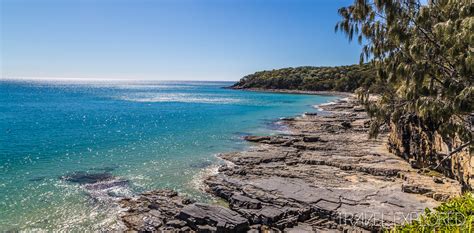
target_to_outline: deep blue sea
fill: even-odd
[[[212,170],[219,161],[216,157],[218,153],[245,149],[248,144],[241,139],[243,135],[276,133],[285,129],[274,122],[281,117],[296,115],[306,111],[315,111],[313,105],[331,101],[337,97],[302,95],[261,93],[223,89],[233,83],[226,82],[101,81],[62,80],[0,80],[0,230],[94,230],[106,228],[115,225],[114,210],[107,202],[84,190],[82,185],[65,180],[60,177],[80,172],[97,174],[106,173],[127,182],[126,188],[119,190],[117,195],[128,195],[158,188],[171,188],[205,202],[208,197],[199,190],[199,179],[203,174]]]

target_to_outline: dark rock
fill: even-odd
[[[212,233],[217,232],[217,228],[212,226],[206,225],[197,225],[197,231],[201,233]]]
[[[348,129],[352,127],[351,123],[349,122],[342,122],[341,125],[343,128]]]
[[[411,159],[410,158],[409,163],[412,168],[418,169],[422,169],[422,166],[417,160]],[[419,171],[424,171],[422,170],[421,170]]]
[[[221,166],[218,168],[218,172],[224,172],[229,170],[230,168],[227,166]]]
[[[243,138],[246,140],[252,142],[256,142],[260,143],[269,144],[275,145],[280,144],[284,146],[290,146],[295,142],[299,140],[291,137],[277,136],[248,136]]]
[[[321,140],[320,137],[316,136],[305,136],[304,138],[303,136],[303,141],[306,142],[317,142]]]
[[[300,161],[294,160],[290,161],[286,161],[285,164],[285,165],[290,166],[296,165],[300,163],[298,162]]]
[[[280,137],[271,137],[271,140],[266,143],[271,144],[281,144],[286,143],[290,141],[289,139]],[[264,142],[266,141],[261,141]]]
[[[433,181],[436,183],[440,184],[444,184],[444,180],[441,178],[437,177],[433,177]]]
[[[354,106],[353,109],[354,112],[364,112],[365,110],[364,106]]]
[[[272,138],[269,136],[246,136],[243,138],[247,141],[254,142],[260,142],[265,140],[269,140]]]
[[[243,218],[240,214],[231,210],[220,206],[204,204],[200,203],[190,205],[186,206],[182,209],[177,217],[182,220],[186,221],[191,227],[197,230],[199,225],[203,226],[208,225],[216,228],[218,232],[242,232],[246,230],[249,225],[247,219]]]
[[[443,202],[449,201],[448,200],[452,197],[451,196],[445,193],[434,193],[432,197],[434,197],[432,198],[438,201]]]
[[[304,115],[309,116],[316,116],[319,114],[316,112],[305,112]]]
[[[365,120],[363,123],[363,127],[365,128],[369,128],[371,124],[371,120]]]
[[[170,226],[176,228],[181,228],[186,226],[186,222],[181,220],[173,219],[175,220],[171,220],[165,223],[167,224],[165,225]]]
[[[259,219],[260,217],[260,222],[264,224],[269,225],[276,222],[277,221],[284,215],[284,212],[279,208],[277,208],[269,206],[269,207],[262,208],[258,213]]]
[[[140,231],[156,231],[156,229],[163,225],[162,219],[159,217],[159,213],[156,213],[151,211],[145,213],[128,215],[123,217],[122,220],[130,229]]]
[[[233,171],[233,174],[237,174],[243,176],[245,176],[247,174],[246,170],[242,169],[237,169]],[[261,162],[265,162],[267,161],[263,161]]]
[[[196,202],[197,201],[187,198],[183,198],[182,202],[180,202],[184,205],[186,205],[191,204]]]
[[[304,144],[294,144],[293,147],[300,150],[306,150],[308,147]]]
[[[261,202],[255,199],[250,198],[239,194],[233,194],[230,199],[230,203],[232,207],[243,207],[247,209],[259,209],[263,206],[261,206]]]
[[[180,196],[178,196],[176,192],[172,190],[153,190],[155,191],[146,192],[132,198],[122,198],[118,203],[126,210],[121,217],[122,222],[131,230],[142,231],[156,231],[160,228],[168,229],[173,228],[173,219],[186,204],[184,204],[186,199]],[[163,226],[165,222],[171,222],[171,225]],[[174,222],[177,225],[181,224],[178,222]],[[175,227],[179,229],[179,226]]]
[[[101,173],[91,173],[80,171],[78,172],[71,173],[61,177],[63,180],[75,183],[82,184],[90,184],[113,179],[113,178],[112,174],[107,172]]]
[[[217,196],[227,200],[232,196],[232,191],[228,190],[225,186],[217,185],[213,186],[211,186],[211,188],[214,194]]]
[[[294,140],[289,140],[280,144],[282,145],[280,146],[284,146],[287,147],[292,146],[294,144]]]
[[[428,188],[423,187],[418,185],[407,184],[403,184],[402,187],[402,191],[406,193],[421,194],[425,194],[431,192],[432,192],[432,190]]]

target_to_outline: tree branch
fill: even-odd
[[[471,142],[467,142],[469,143],[466,143],[457,148],[449,153],[446,157],[442,159],[439,163],[434,169],[435,171],[440,165],[441,167],[442,163],[453,155],[459,152],[471,144]]]

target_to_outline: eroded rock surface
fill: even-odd
[[[220,232],[231,231],[235,231],[239,232],[244,231],[248,229],[248,223],[247,219],[242,216],[238,213],[227,208],[219,206],[200,203],[189,205],[182,209],[177,217],[185,221],[196,229],[203,228],[200,226],[206,226],[207,229],[213,229]]]
[[[352,232],[379,231],[383,228],[398,224],[414,217],[425,209],[437,206],[440,201],[457,194],[460,188],[454,180],[436,177],[413,168],[405,161],[387,151],[385,143],[388,134],[383,133],[376,139],[368,139],[368,118],[362,107],[350,100],[344,100],[331,105],[319,106],[327,112],[323,114],[309,114],[283,121],[292,130],[291,134],[272,136],[245,136],[246,140],[255,144],[246,151],[222,154],[220,157],[230,163],[219,168],[219,173],[204,180],[211,193],[229,202],[229,209],[215,205],[192,203],[171,191],[157,191],[143,194],[136,198],[123,200],[123,205],[127,210],[122,218],[130,230],[158,230],[216,232],[259,232],[271,230],[277,232],[348,231]]]

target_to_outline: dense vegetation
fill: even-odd
[[[470,193],[466,193],[464,196],[453,199],[439,206],[432,211],[428,209],[417,219],[408,224],[396,227],[391,230],[391,232],[474,232],[474,196]]]
[[[360,65],[333,67],[300,67],[258,72],[244,77],[234,88],[288,89],[320,91],[332,90],[339,91],[356,91],[372,117],[371,136],[377,136],[379,128],[386,124],[402,125],[401,119],[407,116],[418,120],[420,130],[425,132],[426,137],[424,143],[435,144],[434,135],[439,135],[449,148],[445,155],[433,154],[435,157],[444,156],[440,163],[449,159],[456,159],[458,164],[469,162],[474,151],[473,137],[474,107],[474,2],[470,0],[431,0],[423,4],[418,0],[355,0],[351,6],[340,8],[339,13],[342,19],[336,26],[336,31],[343,31],[350,40],[356,39],[363,47],[360,58]],[[464,190],[469,190],[470,176],[465,171],[470,166],[457,166],[457,173]],[[375,92],[381,95],[377,102],[369,101],[369,95]]]
[[[421,120],[423,130],[429,132],[425,135],[431,135],[435,132],[440,135],[450,148],[446,159],[461,151],[472,157],[473,147],[472,119],[468,116],[474,112],[474,2],[470,0],[432,0],[423,5],[419,0],[355,0],[351,6],[340,8],[339,13],[342,19],[336,26],[336,30],[344,32],[351,41],[355,37],[362,46],[361,63],[368,59],[376,70],[378,82],[382,83],[381,97],[377,103],[367,102],[370,90],[360,91],[360,97],[366,104],[373,119],[371,134],[375,136],[380,125],[393,122],[397,125],[401,117],[411,115]],[[460,180],[465,189],[469,189],[469,180]]]
[[[232,87],[245,89],[250,88],[275,89],[286,89],[312,91],[340,91],[351,92],[362,86],[369,88],[375,81],[375,74],[369,65],[353,65],[349,66],[327,67],[309,67],[309,66],[293,68],[286,68],[268,71],[263,71],[248,75],[244,77]]]

